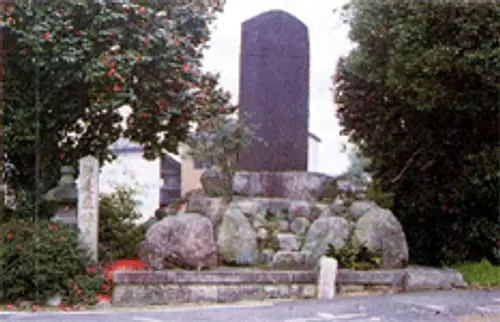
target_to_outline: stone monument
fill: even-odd
[[[238,159],[239,170],[256,172],[261,171],[281,172],[286,171],[307,171],[308,149],[308,110],[309,88],[309,41],[307,27],[295,17],[283,11],[272,10],[245,21],[242,26],[240,57],[240,73],[239,106],[241,112],[249,115],[248,121],[257,127],[257,135],[264,141],[255,140],[250,147],[241,152]]]
[[[79,167],[80,168],[79,179],[78,210],[78,227],[80,231],[80,239],[83,245],[91,252],[93,259],[97,261],[98,247],[98,232],[99,210],[99,163],[97,159],[91,156],[88,156],[80,160]]]

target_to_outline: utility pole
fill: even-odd
[[[3,139],[4,131],[3,133],[4,122],[3,111],[4,113],[3,94],[3,85],[4,63],[4,56],[5,52],[3,44],[3,29],[5,22],[3,21],[4,9],[6,5],[11,5],[13,2],[13,0],[0,0],[0,24],[1,22],[0,31],[0,220],[4,214],[5,198],[7,190],[4,180],[5,171],[4,156]]]

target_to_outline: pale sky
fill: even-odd
[[[221,86],[232,93],[233,103],[238,104],[239,58],[241,24],[246,20],[269,10],[277,9],[285,11],[295,16],[308,27],[310,44],[310,81],[309,114],[309,131],[320,137],[322,141],[319,147],[318,166],[320,172],[333,175],[339,174],[347,168],[348,163],[346,155],[341,152],[341,143],[346,141],[339,134],[339,126],[335,114],[335,106],[333,102],[332,85],[331,78],[334,72],[339,57],[346,54],[352,46],[347,37],[348,27],[342,24],[338,14],[333,14],[333,9],[341,7],[347,0],[227,0],[224,11],[215,23],[215,27],[210,44],[211,48],[205,52],[204,68],[209,71],[221,73]]]

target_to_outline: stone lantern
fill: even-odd
[[[69,166],[63,166],[61,169],[61,177],[57,186],[49,191],[44,195],[44,199],[56,206],[55,216],[51,219],[68,225],[77,227],[78,224],[77,219],[77,209],[78,191],[75,179],[75,171],[73,167]]]

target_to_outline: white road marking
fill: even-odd
[[[362,313],[348,314],[335,315],[328,313],[317,313],[318,316],[324,319],[329,320],[333,320],[348,319],[360,317],[366,317],[367,314]]]
[[[336,315],[328,313],[321,312],[316,314],[319,318],[312,317],[306,318],[300,318],[288,320],[284,321],[287,322],[303,322],[324,321],[331,321],[349,319],[356,318],[365,317],[368,315],[366,314],[355,313],[349,314],[344,314]],[[374,319],[376,320],[368,320],[370,321],[380,321],[379,317]]]
[[[422,306],[427,308],[431,310],[434,310],[442,312],[446,310],[447,308],[446,306],[438,305],[427,304],[423,304]]]
[[[160,320],[151,318],[143,317],[136,317],[132,318],[133,321],[150,322],[165,322],[164,320]]]
[[[500,298],[496,298],[492,300],[495,302],[500,302]]]
[[[492,306],[476,307],[478,310],[485,312],[491,313],[495,313],[500,312],[500,305],[494,305]]]

